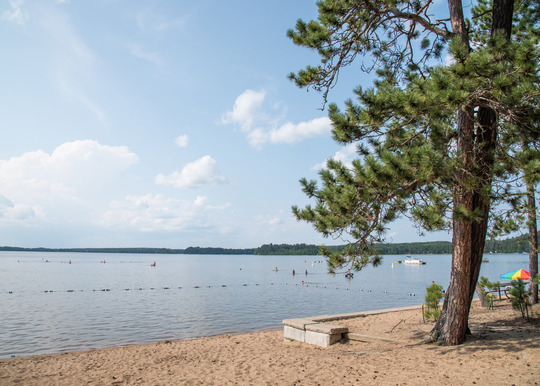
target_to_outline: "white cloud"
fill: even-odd
[[[31,211],[38,218],[58,219],[67,216],[72,219],[77,218],[86,206],[82,204],[93,201],[95,192],[108,187],[109,183],[128,167],[137,162],[138,157],[125,146],[113,146],[101,145],[96,141],[86,140],[63,143],[49,154],[41,150],[25,153],[20,156],[0,161],[0,194],[5,198],[0,203],[3,217],[8,216],[31,217]]]
[[[265,143],[270,143],[274,144],[285,143],[289,144],[299,142],[316,136],[329,134],[331,131],[331,121],[326,117],[318,118],[305,122],[296,123],[288,122],[282,122],[283,120],[277,113],[274,117],[266,113],[263,108],[263,104],[266,94],[264,90],[258,92],[251,90],[247,90],[236,98],[234,105],[232,110],[222,115],[221,120],[222,124],[234,124],[239,125],[242,131],[246,132],[251,146],[255,147],[259,147]]]
[[[165,60],[157,53],[148,51],[138,44],[129,44],[127,47],[130,53],[136,57],[147,61],[159,67],[163,66],[165,64]]]
[[[188,139],[189,139],[187,135],[179,135],[175,140],[176,145],[181,148],[182,148],[186,147],[188,143]]]
[[[207,155],[197,160],[187,164],[180,172],[176,171],[167,176],[160,174],[156,177],[155,181],[157,185],[172,186],[178,188],[195,188],[207,185],[223,184],[228,182],[228,179],[221,174],[214,159],[208,155]]]
[[[9,10],[5,10],[2,14],[2,19],[11,22],[18,24],[24,24],[30,19],[27,13],[23,11],[22,6],[24,2],[23,0],[11,0],[9,1],[11,9]]]
[[[10,200],[5,197],[0,195],[0,220],[4,225],[18,223],[35,223],[36,220],[46,221],[46,217],[41,207],[37,205],[33,206],[25,204],[20,204],[14,205]]]
[[[454,56],[451,53],[447,52],[445,56],[443,61],[445,66],[449,66],[455,64],[455,60]]]
[[[335,153],[335,154],[332,158],[338,161],[340,161],[349,168],[352,167],[352,161],[358,157],[357,148],[357,144],[349,144],[345,146]],[[319,170],[326,167],[326,161],[316,165],[312,167],[312,170]]]
[[[154,231],[184,231],[206,229],[212,226],[208,214],[209,211],[214,211],[218,208],[207,206],[207,198],[203,196],[198,196],[193,202],[182,200],[168,198],[160,194],[148,194],[144,196],[127,196],[123,202],[115,201],[111,204],[110,209],[104,215],[102,221],[102,225],[112,228],[129,228],[141,231],[149,232]]]
[[[261,110],[262,104],[265,98],[265,91],[259,91],[247,90],[236,98],[233,108],[233,110],[226,113],[222,116],[222,123],[227,124],[239,124],[243,131],[250,131],[258,120],[264,119],[264,115]]]
[[[331,120],[327,117],[320,117],[307,122],[302,122],[295,124],[288,122],[277,128],[271,129],[266,129],[258,128],[251,131],[248,136],[251,146],[257,147],[267,142],[275,144],[282,143],[296,143],[315,136],[327,134],[331,132]]]

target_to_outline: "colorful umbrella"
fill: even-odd
[[[500,276],[503,279],[515,280],[520,279],[525,280],[529,280],[530,276],[528,271],[521,269],[517,270],[516,270],[509,272],[508,272]]]

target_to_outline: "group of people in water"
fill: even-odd
[[[316,263],[322,263],[322,261],[313,261],[312,264],[312,268],[315,264]],[[292,273],[293,276],[297,275],[296,274],[296,272],[293,268]],[[275,272],[278,272],[278,267],[276,267],[272,270]],[[305,275],[308,275],[308,272],[306,268],[305,273]],[[304,262],[307,263],[307,261]]]
[[[292,273],[293,276],[297,275],[296,274],[296,272],[293,268]],[[278,268],[276,266],[273,270],[274,272],[278,272]],[[308,271],[306,269],[305,271],[305,275],[308,275]]]

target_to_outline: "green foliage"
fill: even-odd
[[[317,66],[308,66],[289,77],[298,85],[321,91],[326,104],[328,92],[337,81],[340,70],[356,61],[367,71],[377,68],[378,77],[372,88],[356,87],[353,98],[345,101],[343,109],[330,103],[329,112],[335,141],[340,144],[357,143],[359,157],[349,165],[330,159],[319,175],[319,181],[301,180],[302,189],[315,203],[304,208],[292,207],[296,218],[310,223],[326,238],[353,240],[342,252],[322,250],[328,258],[330,270],[350,263],[358,268],[381,261],[376,246],[382,243],[390,223],[398,217],[408,217],[419,229],[429,231],[450,229],[453,221],[479,223],[486,221],[490,206],[505,208],[513,198],[516,209],[522,204],[518,193],[512,195],[516,179],[539,181],[540,169],[538,121],[540,117],[538,65],[538,11],[527,11],[526,5],[537,4],[533,0],[517,5],[515,24],[519,39],[510,40],[500,31],[491,32],[491,2],[479,0],[473,12],[474,19],[470,26],[473,43],[468,46],[452,32],[445,20],[435,18],[431,2],[383,0],[320,0],[318,18],[309,22],[299,20],[295,29],[287,32],[294,43],[317,51],[322,59]],[[500,234],[521,228],[521,212],[513,210],[492,220],[493,229]],[[487,129],[479,114],[487,109],[492,112],[497,122],[497,130]],[[454,59],[449,65],[433,65],[445,46]],[[466,110],[472,120],[471,127],[459,128]],[[458,152],[464,141],[471,141],[470,152]],[[470,200],[458,201],[467,194],[478,194],[473,205]],[[526,155],[521,142],[525,137],[532,150]],[[532,25],[522,24],[523,19],[531,20]],[[525,159],[519,166],[515,160]]]
[[[499,281],[495,282],[490,282],[487,277],[482,276],[481,277],[478,283],[482,288],[487,289],[494,291],[499,289],[500,285],[500,283]]]
[[[260,247],[255,249],[254,254],[257,255],[319,255],[319,247],[315,245],[301,244],[296,244],[292,245],[288,244],[265,244]]]
[[[207,254],[230,255],[251,255],[255,252],[253,248],[247,249],[234,249],[214,247],[187,247],[183,252],[183,254]]]
[[[486,241],[485,252],[498,253],[529,253],[528,233],[523,235],[514,237],[501,240],[490,240]]]
[[[254,254],[255,249],[251,248],[241,249],[218,248],[208,247],[189,247],[185,249],[153,248],[33,248],[11,247],[0,247],[0,251],[22,251],[41,252],[84,253],[114,253],[137,254],[207,254],[230,255],[250,255]]]
[[[358,57],[361,62],[361,68],[368,73],[375,68],[380,68],[379,73],[386,73],[391,80],[412,69],[423,69],[430,58],[440,58],[445,43],[452,35],[443,21],[435,20],[432,28],[422,28],[417,23],[420,19],[431,20],[431,9],[417,1],[371,0],[319,0],[317,4],[319,13],[318,19],[307,22],[298,19],[295,29],[290,29],[287,34],[295,44],[317,51],[321,58],[321,63],[316,66],[309,66],[288,76],[300,87],[310,87],[323,92],[325,101],[329,89],[337,82],[340,69],[349,65]],[[419,44],[421,48],[421,54],[414,52],[413,47]],[[424,33],[418,33],[423,29]]]
[[[493,309],[494,303],[493,304],[494,299],[494,295],[492,293],[488,293],[488,290],[495,291],[499,289],[500,285],[500,281],[494,282],[490,282],[486,277],[482,276],[478,282],[477,285],[476,291],[478,295],[481,302],[482,306],[487,307],[490,309]]]
[[[440,315],[439,302],[443,296],[442,292],[443,286],[433,283],[431,286],[426,288],[425,305],[426,307],[424,311],[424,315],[426,319],[432,318],[436,320]]]
[[[511,281],[512,288],[509,291],[509,293],[512,298],[512,307],[516,310],[520,311],[523,318],[529,319],[529,312],[528,308],[530,307],[529,298],[529,294],[525,287],[525,283],[520,279]]]

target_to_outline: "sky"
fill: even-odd
[[[186,248],[190,246],[236,248],[251,248],[270,243],[344,244],[342,239],[323,238],[310,224],[296,221],[291,212],[291,205],[304,206],[310,202],[301,190],[300,178],[317,179],[317,172],[331,156],[350,163],[354,156],[354,147],[341,147],[331,139],[331,127],[320,93],[297,88],[286,76],[318,61],[317,54],[293,44],[285,35],[300,17],[306,21],[317,17],[315,0],[286,1],[208,0],[189,1],[179,0],[146,1],[138,0],[0,0],[0,111],[2,134],[0,144],[0,246],[67,248],[78,247],[147,247]],[[352,68],[341,75],[339,84],[331,91],[328,100],[343,104],[358,84],[369,86],[372,78]],[[447,232],[421,236],[405,218],[396,222],[387,234],[389,242],[451,240]]]

